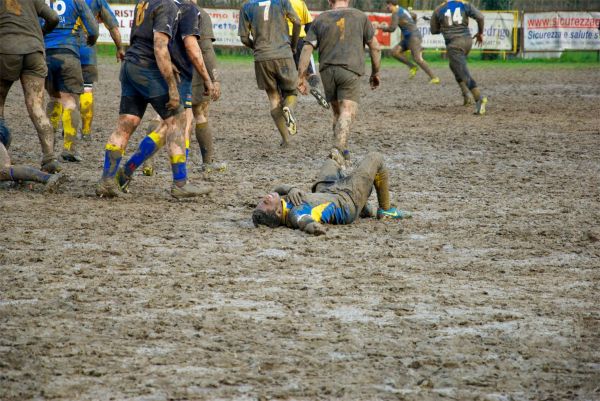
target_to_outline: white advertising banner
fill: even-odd
[[[508,51],[513,50],[514,38],[514,29],[517,23],[516,13],[511,12],[484,12],[485,18],[484,45],[482,49]],[[211,17],[216,40],[215,45],[226,46],[243,46],[238,37],[239,10],[229,9],[205,9]],[[431,35],[428,21],[423,19],[424,16],[430,17],[433,11],[415,11],[418,16],[418,27],[423,37],[423,48],[430,49],[445,49],[445,44],[442,35]],[[129,44],[130,29],[133,23],[134,5],[110,4],[119,22],[123,43]],[[398,29],[391,34],[377,30],[377,37],[383,48],[391,48],[400,42],[400,30]],[[388,26],[391,21],[391,13],[367,13],[375,28]],[[113,43],[109,33],[101,24],[99,43]],[[471,19],[469,27],[473,36],[477,31],[477,23]],[[315,17],[320,13],[318,11],[310,13]]]
[[[600,23],[600,12],[545,12],[543,13],[525,13],[523,22],[524,36],[524,49],[527,51],[551,51],[574,50],[600,50],[600,31],[598,30]]]

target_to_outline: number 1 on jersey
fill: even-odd
[[[271,2],[272,1],[262,1],[257,4],[261,7],[265,7],[263,14],[263,17],[264,21],[268,21],[269,17],[269,13]]]

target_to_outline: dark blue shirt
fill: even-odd
[[[176,32],[169,44],[169,49],[172,61],[179,71],[181,76],[187,80],[191,80],[193,76],[193,65],[186,52],[184,40],[187,36],[195,36],[195,40],[199,39],[200,33],[198,22],[200,12],[196,5],[189,1],[174,0],[179,9]]]
[[[176,4],[171,0],[139,0],[135,7],[133,23],[130,36],[130,46],[127,51],[125,56],[125,60],[140,66],[149,68],[158,69],[154,52],[154,32],[161,32],[166,34],[172,38],[176,28],[178,8]]]

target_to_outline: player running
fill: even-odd
[[[482,96],[476,82],[471,76],[467,66],[467,58],[472,46],[472,39],[468,25],[469,17],[476,19],[478,26],[478,33],[474,36],[477,46],[483,45],[484,16],[477,8],[465,1],[457,0],[445,1],[434,10],[430,23],[432,35],[442,33],[445,40],[449,61],[449,65],[460,87],[465,105],[473,104],[469,91],[473,96],[476,105],[475,114],[482,115],[486,112],[487,97]]]
[[[409,77],[414,79],[418,70],[416,65],[410,61],[406,55],[406,51],[410,51],[414,60],[423,71],[429,76],[431,84],[440,84],[440,79],[434,75],[431,69],[422,57],[422,36],[417,27],[416,20],[416,14],[410,12],[406,9],[398,5],[397,0],[386,0],[386,8],[388,12],[392,13],[392,19],[389,27],[384,27],[380,29],[385,32],[394,32],[399,26],[402,37],[401,42],[392,49],[392,56],[409,67]]]

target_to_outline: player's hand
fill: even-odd
[[[215,89],[214,85],[212,81],[205,81],[204,84],[205,89],[204,94],[205,96],[209,96],[214,102],[215,98]]]
[[[169,100],[166,106],[168,110],[175,110],[179,108],[180,104],[180,99],[179,94],[177,88],[173,89],[175,90],[169,90]]]
[[[304,192],[296,188],[292,188],[288,193],[287,196],[288,200],[290,200],[294,206],[298,206],[302,204],[305,194]]]
[[[483,45],[483,34],[479,33],[478,33],[472,38],[474,38],[477,46],[480,47]]]
[[[298,81],[297,87],[300,93],[304,95],[307,95],[308,93],[308,85],[306,80],[303,76],[302,78],[299,78]]]
[[[371,75],[369,81],[371,89],[373,90],[380,86],[380,82],[379,73],[378,73]]]
[[[211,100],[216,101],[220,98],[221,94],[221,89],[220,82],[218,81],[213,81],[214,91],[214,96]]]
[[[304,231],[308,233],[309,234],[317,236],[326,234],[326,230],[325,226],[319,223],[315,222],[311,222],[306,226]]]
[[[116,56],[117,62],[123,61],[125,58],[125,51],[124,51],[122,46],[119,46],[116,51]]]

